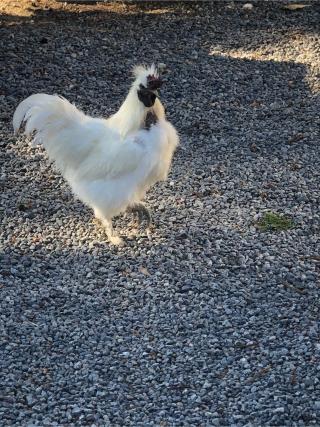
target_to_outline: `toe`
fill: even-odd
[[[111,236],[109,239],[111,244],[115,245],[116,246],[123,246],[124,242],[123,239],[118,236]]]

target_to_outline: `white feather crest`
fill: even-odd
[[[136,79],[144,79],[149,75],[154,75],[155,77],[159,77],[159,74],[156,65],[153,63],[152,65],[148,67],[144,65],[138,65],[133,68],[133,74]]]

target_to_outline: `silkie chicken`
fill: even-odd
[[[139,66],[134,69],[135,79],[125,100],[116,114],[107,119],[89,117],[65,99],[57,95],[38,94],[32,95],[19,104],[14,114],[13,125],[15,133],[20,129],[21,123],[25,122],[25,135],[34,134],[34,142],[43,144],[50,160],[54,162],[56,166],[71,187],[74,195],[93,210],[96,218],[101,221],[106,230],[110,243],[121,244],[122,240],[113,229],[112,222],[113,217],[126,210],[138,213],[140,220],[145,216],[149,223],[151,218],[148,210],[141,201],[150,187],[157,182],[167,178],[173,154],[179,142],[176,130],[166,119],[164,108],[158,97],[158,90],[162,83],[156,68],[153,64],[150,68]]]

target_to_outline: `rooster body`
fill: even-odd
[[[139,67],[136,72],[136,78],[126,99],[117,113],[106,120],[87,116],[66,100],[56,95],[37,94],[29,97],[20,103],[15,112],[13,120],[14,131],[18,131],[22,122],[26,121],[25,134],[35,133],[34,142],[43,144],[51,161],[53,161],[78,198],[94,210],[95,216],[104,224],[111,243],[120,244],[121,240],[114,231],[112,225],[112,217],[124,211],[131,206],[137,206],[144,197],[148,189],[157,182],[167,178],[173,154],[179,140],[174,127],[166,120],[163,106],[157,97],[152,106],[146,107],[137,95],[139,88],[148,86],[148,76],[157,76],[155,67],[146,68]],[[151,112],[157,121],[149,130],[144,128],[147,114]],[[148,96],[155,92],[147,91]]]

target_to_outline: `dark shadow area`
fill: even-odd
[[[10,261],[11,270],[6,274],[6,287],[1,290],[2,301],[11,300],[1,334],[2,371],[6,376],[5,385],[1,386],[4,420],[15,421],[21,409],[12,402],[22,402],[25,419],[34,418],[38,407],[44,408],[36,419],[84,425],[89,422],[103,423],[108,419],[112,425],[121,424],[121,414],[125,413],[136,422],[141,422],[142,415],[136,408],[143,408],[143,422],[151,422],[155,419],[175,420],[177,416],[174,402],[179,402],[179,417],[193,418],[195,411],[211,423],[214,418],[226,425],[231,416],[229,407],[216,396],[227,392],[227,401],[237,401],[249,406],[253,397],[262,401],[265,408],[275,408],[272,395],[285,392],[286,398],[295,399],[297,384],[292,379],[293,374],[300,378],[316,374],[318,364],[312,353],[299,354],[291,336],[304,336],[299,345],[307,344],[306,331],[314,337],[319,307],[316,288],[312,282],[301,290],[296,284],[286,288],[280,271],[266,279],[262,266],[244,267],[229,254],[225,254],[224,264],[208,267],[205,244],[201,257],[191,260],[184,256],[186,242],[177,242],[175,256],[169,253],[166,244],[155,245],[146,243],[150,255],[140,254],[134,258],[100,243],[95,245],[95,254],[86,242],[78,249],[46,249],[47,244],[38,242],[35,252],[24,253],[13,245],[11,253],[1,257],[1,264]],[[288,416],[292,422],[315,420],[310,409],[303,412],[292,407],[275,418],[280,425]],[[275,330],[277,334],[277,344],[288,352],[288,357],[280,357],[274,366]],[[261,415],[244,411],[240,412],[247,421],[256,422]],[[307,389],[298,403],[312,399],[313,390]],[[243,370],[244,360],[248,360],[254,367]],[[256,274],[255,279],[250,279],[250,270]],[[194,403],[194,394],[202,396]],[[154,396],[166,396],[165,402]],[[265,299],[271,286],[273,293]],[[229,270],[227,283],[224,275]]]

